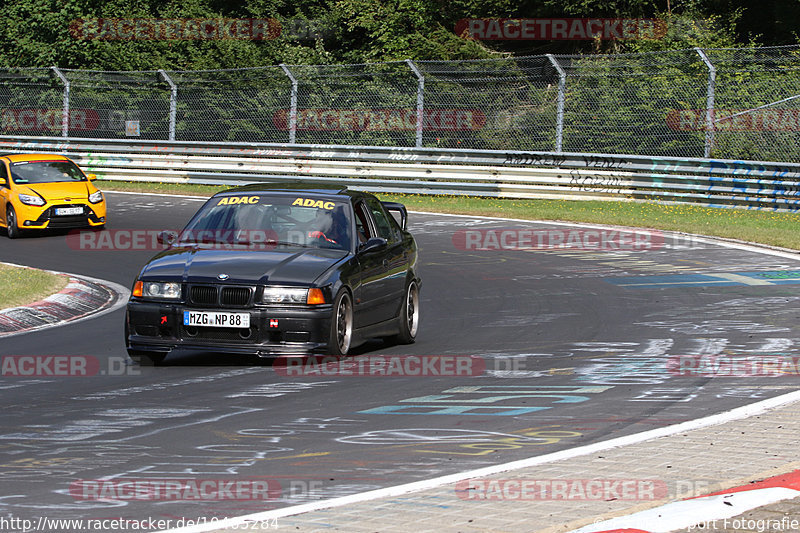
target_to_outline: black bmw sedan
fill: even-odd
[[[372,337],[389,337],[399,343],[414,343],[419,325],[419,285],[417,244],[406,228],[407,212],[403,204],[380,202],[374,195],[337,186],[310,184],[250,185],[215,194],[194,216],[182,232],[161,232],[159,241],[169,246],[146,264],[135,281],[127,307],[125,333],[128,356],[142,364],[159,364],[174,348],[273,357],[279,355],[316,353],[345,356],[351,348]]]

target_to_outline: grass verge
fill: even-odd
[[[7,308],[29,304],[38,301],[62,290],[68,284],[67,276],[58,275],[34,269],[16,267],[0,264],[0,286],[2,290],[0,294],[0,310]]]
[[[546,200],[519,200],[470,197],[381,194],[380,199],[404,203],[410,210],[492,216],[524,219],[580,222],[659,229],[723,237],[800,250],[800,214],[791,213],[714,208],[692,205],[668,205],[656,203]],[[103,181],[97,182],[101,189],[192,195],[210,195],[229,187],[159,183]]]

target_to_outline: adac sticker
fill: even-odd
[[[255,204],[259,203],[259,196],[242,196],[240,197],[225,197],[220,200],[217,205],[222,205],[245,204]]]
[[[327,210],[331,210],[335,207],[335,203],[330,201],[324,202],[321,200],[316,200],[308,198],[298,198],[291,204],[294,206],[312,207],[325,209]]]

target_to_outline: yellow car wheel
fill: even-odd
[[[17,224],[16,214],[13,207],[9,205],[7,208],[6,216],[7,230],[7,234],[8,238],[13,239],[18,238],[21,232]]]

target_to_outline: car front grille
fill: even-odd
[[[241,307],[247,306],[250,302],[251,296],[254,292],[254,287],[249,287],[237,286],[219,287],[211,285],[194,285],[190,287],[189,294],[191,303],[204,306]]]
[[[223,306],[244,306],[249,303],[251,291],[249,287],[223,287],[221,295],[221,302]]]
[[[190,298],[192,303],[203,305],[217,305],[217,287],[211,286],[192,286],[190,290]]]
[[[91,213],[91,210],[82,204],[60,204],[51,207],[44,211],[40,217],[36,220],[35,225],[40,225],[49,220],[48,228],[68,228],[88,226],[88,222],[87,213]],[[75,215],[56,215],[56,208],[81,208],[83,213]]]
[[[60,216],[60,217],[51,219],[48,228],[54,229],[61,228],[68,228],[79,227],[88,225],[87,216]]]

